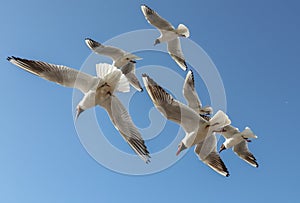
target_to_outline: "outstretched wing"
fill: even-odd
[[[126,76],[126,77],[131,85],[137,90],[141,92],[143,91],[143,90],[138,79],[135,74],[135,63],[131,62],[128,63],[124,66],[121,68],[122,73]]]
[[[195,89],[194,80],[194,76],[192,70],[189,70],[189,71],[186,76],[183,88],[183,94],[188,103],[188,106],[196,111],[197,113],[202,114],[212,114],[212,108],[208,106],[204,108],[202,108],[201,100],[200,100],[198,95]]]
[[[174,30],[174,27],[166,20],[160,16],[153,10],[147,6],[146,5],[142,5],[141,8],[144,15],[146,19],[150,24],[154,26],[160,30],[165,30],[170,31]]]
[[[147,163],[151,162],[150,161],[150,157],[149,152],[146,147],[144,141],[141,136],[141,135],[133,123],[131,118],[127,111],[118,98],[113,95],[112,95],[107,103],[103,106],[107,111],[109,115],[111,120],[116,128],[118,130],[125,140],[135,152],[139,157]]]
[[[181,68],[185,71],[187,69],[187,65],[185,61],[183,53],[181,47],[180,43],[180,39],[178,37],[172,40],[167,42],[168,53],[170,54],[170,55]]]
[[[145,85],[147,91],[151,99],[156,107],[167,119],[175,122],[182,126],[186,133],[192,132],[199,127],[199,120],[201,119],[199,115],[194,111],[192,109],[176,100],[161,87],[153,80],[147,75],[143,73],[143,81]]]
[[[229,175],[229,173],[224,163],[220,157],[219,154],[216,149],[217,141],[215,134],[214,132],[213,134],[207,137],[206,138],[204,141],[196,145],[194,152],[198,155],[199,159],[207,165],[218,173],[224,176],[228,177]]]
[[[233,147],[233,151],[242,159],[254,167],[258,167],[259,166],[256,160],[256,159],[253,154],[249,151],[248,146],[248,144],[246,140],[243,140],[243,141]]]
[[[123,50],[115,47],[109,46],[105,46],[98,42],[89,38],[86,38],[85,41],[88,47],[93,51],[98,54],[103,55],[104,55],[111,58],[113,61],[117,61],[117,60],[122,57],[127,53]]]
[[[69,87],[76,88],[80,90],[84,93],[88,92],[91,88],[98,83],[99,79],[93,76],[83,73],[71,68],[65,66],[46,63],[46,62],[24,59],[12,56],[7,58],[8,61],[21,68],[33,74],[50,81],[54,82],[63,86]]]

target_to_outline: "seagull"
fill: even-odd
[[[50,64],[45,62],[25,59],[12,56],[7,58],[8,61],[24,70],[29,72],[46,80],[51,81],[63,86],[79,89],[84,95],[84,96],[77,106],[76,120],[82,112],[97,105],[103,107],[109,115],[111,120],[115,127],[130,146],[141,159],[148,163],[150,162],[150,155],[138,130],[134,125],[130,116],[125,108],[120,101],[114,94],[115,91],[124,92],[129,92],[129,83],[120,70],[113,66],[108,64],[102,63],[96,65],[97,77],[76,70],[67,66]]]
[[[210,115],[214,112],[213,111],[212,107],[208,106],[202,107],[202,104],[197,93],[195,89],[194,78],[194,76],[192,70],[189,70],[186,76],[183,88],[183,94],[185,98],[188,102],[188,106],[193,109],[198,113],[202,115]]]
[[[135,75],[135,66],[136,60],[140,60],[143,59],[133,54],[126,52],[123,50],[115,47],[109,46],[105,46],[98,42],[92,39],[86,37],[85,41],[86,45],[93,51],[98,54],[103,55],[109,57],[113,60],[113,64],[112,65],[122,69],[124,66],[128,66],[123,69],[126,73],[126,74],[123,72],[129,81],[132,86],[137,90],[141,92],[143,90],[136,76]]]
[[[258,167],[259,166],[253,154],[249,151],[248,146],[248,142],[252,141],[248,139],[251,138],[257,138],[257,137],[248,126],[243,130],[245,131],[240,132],[239,129],[234,127],[230,125],[228,125],[223,128],[219,133],[225,138],[225,142],[221,145],[219,152],[220,152],[226,149],[232,148],[236,155],[254,167]]]
[[[177,29],[166,20],[160,16],[153,10],[147,6],[142,4],[141,9],[145,17],[148,22],[159,30],[161,34],[159,38],[156,39],[154,45],[165,42],[167,43],[167,48],[170,55],[181,68],[185,71],[187,67],[182,51],[180,42],[179,37],[183,37],[188,38],[190,35],[189,30],[185,25],[181,24],[179,24]]]
[[[207,165],[218,173],[222,175],[227,177],[230,175],[227,168],[219,155],[217,151],[217,141],[216,134],[212,133],[211,135],[206,137],[205,140],[196,145],[194,151],[198,156],[199,159]],[[211,107],[209,106],[202,108],[201,102],[195,89],[193,70],[189,70],[186,76],[183,88],[183,94],[188,103],[188,106],[201,116],[203,118],[209,122],[210,118],[208,115],[212,114],[213,111]]]
[[[189,148],[195,145],[197,149],[196,154],[202,148],[203,142],[205,142],[207,137],[212,137],[208,140],[214,139],[212,135],[215,132],[217,132],[225,126],[230,124],[230,120],[224,112],[219,111],[208,121],[201,117],[195,110],[188,106],[176,100],[161,87],[151,78],[147,75],[143,73],[142,78],[148,93],[155,106],[167,119],[177,123],[183,128],[186,134],[180,143],[177,151],[176,155],[179,155],[182,150]],[[216,171],[225,176],[229,176],[227,169],[224,164],[221,160],[217,155],[216,146],[209,144],[209,153],[199,155],[201,160],[205,163],[211,167]]]

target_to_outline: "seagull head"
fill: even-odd
[[[154,46],[161,43],[159,39],[156,39],[154,43]]]
[[[77,120],[79,116],[84,110],[82,107],[78,105],[76,109],[76,113],[75,118]]]
[[[179,155],[181,151],[185,150],[187,148],[182,141],[178,146],[178,151],[177,149],[176,156],[178,156]]]
[[[219,153],[220,153],[227,148],[225,146],[223,143],[220,148]]]

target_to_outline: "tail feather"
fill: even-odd
[[[247,127],[244,129],[245,130],[241,132],[241,135],[245,138],[257,138],[257,137],[252,131],[249,127]]]
[[[210,126],[212,131],[217,131],[226,126],[231,124],[231,120],[228,117],[223,111],[219,110],[210,120],[210,122],[209,120]]]
[[[129,92],[130,89],[128,80],[127,79],[122,73],[119,69],[112,65],[104,63],[98,63],[100,64],[96,64],[96,68],[97,76],[100,78],[105,80],[111,87],[116,87],[112,89],[115,89],[116,91],[123,92]]]
[[[177,29],[177,33],[180,35],[186,37],[187,39],[190,35],[189,29],[184,25],[183,24],[179,24]]]

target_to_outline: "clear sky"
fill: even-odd
[[[151,202],[269,202],[298,202],[299,192],[299,147],[300,136],[297,130],[299,123],[299,70],[300,30],[299,1],[264,0],[240,1],[234,0],[188,1],[97,1],[93,0],[77,1],[12,0],[1,2],[0,13],[1,30],[0,39],[0,64],[2,72],[0,82],[1,96],[1,125],[2,131],[0,145],[0,202],[12,203],[19,202]],[[232,176],[224,178],[199,161],[192,149],[180,160],[170,168],[154,174],[141,176],[126,175],[114,172],[102,166],[89,155],[81,143],[73,123],[72,89],[65,88],[38,78],[20,69],[6,61],[6,57],[11,55],[65,65],[79,69],[91,53],[84,43],[84,37],[90,37],[100,42],[104,42],[120,34],[135,30],[152,28],[144,19],[140,7],[144,2],[176,26],[181,22],[189,27],[191,34],[190,38],[204,49],[216,66],[222,79],[226,93],[227,103],[227,112],[233,124],[241,129],[249,125],[259,138],[250,144],[250,148],[258,160],[260,167],[254,168],[242,161],[229,150],[222,152],[221,156]],[[134,122],[139,126],[147,126],[147,115],[140,115],[135,109],[145,105],[151,107],[148,95],[144,92],[134,97],[130,109]],[[106,136],[123,150],[131,151],[111,125],[106,114],[101,108],[97,107],[96,112],[99,121],[103,122],[110,130]],[[156,60],[145,53],[136,67],[150,65],[165,65],[184,77],[185,73],[168,57]],[[161,139],[163,143],[173,141],[171,132],[178,126],[169,122],[166,128],[159,137],[146,142],[150,151],[158,150],[155,139]],[[204,104],[208,104],[209,99],[201,78],[197,75],[196,86]],[[110,160],[115,163],[121,160]],[[102,156],[110,157],[110,153]]]

